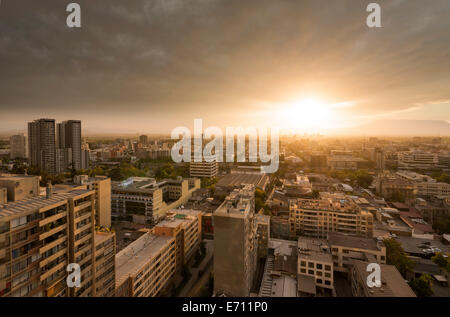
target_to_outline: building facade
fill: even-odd
[[[22,134],[18,134],[20,135],[14,135],[10,137],[10,158],[13,159],[19,158],[23,159],[27,158],[26,147],[26,137]]]
[[[57,171],[56,154],[55,131],[55,119],[39,119],[28,123],[28,130],[29,164],[54,175]]]
[[[235,296],[244,297],[249,296],[256,268],[257,250],[257,233],[256,218],[254,212],[254,197],[255,187],[252,185],[244,185],[241,189],[237,189],[232,192],[219,207],[215,212],[213,217],[214,225],[214,290],[216,294],[225,294],[229,296]]]

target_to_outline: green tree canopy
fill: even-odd
[[[383,240],[385,247],[386,245],[387,264],[394,265],[402,275],[405,279],[408,273],[412,273],[415,265],[413,261],[409,259],[407,255],[399,242],[393,238]]]
[[[419,278],[416,278],[409,282],[409,285],[419,298],[420,297],[429,297],[433,295],[432,284],[432,277],[426,274],[422,274]]]

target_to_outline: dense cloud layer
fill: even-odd
[[[450,100],[450,2],[446,0],[392,0],[378,1],[382,7],[382,29],[370,29],[365,25],[367,1],[363,0],[138,0],[79,0],[82,10],[82,29],[67,29],[65,6],[72,1],[52,0],[2,0],[0,11],[0,130],[13,129],[19,124],[24,127],[24,120],[44,116],[82,119],[92,131],[97,128],[155,132],[168,131],[175,125],[190,124],[194,117],[201,117],[216,125],[232,124],[242,118],[249,120],[249,114],[271,111],[274,106],[304,95],[317,95],[331,103],[353,102],[354,106],[341,112],[357,118],[368,118],[392,114],[413,113],[432,105],[437,119],[450,119],[448,111],[443,118],[436,106]]]

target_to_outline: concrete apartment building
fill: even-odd
[[[176,239],[176,271],[180,272],[183,265],[194,255],[196,250],[197,250],[201,240],[201,211],[193,210],[173,210],[169,212],[168,211],[166,219],[159,223],[154,228],[154,235],[173,237]]]
[[[315,296],[318,289],[321,289],[333,295],[334,289],[333,261],[329,244],[325,240],[303,237],[298,238],[298,290],[299,296]]]
[[[49,173],[54,175],[57,171],[56,153],[55,130],[55,119],[39,119],[28,123],[28,132],[29,164]]]
[[[439,182],[427,175],[423,175],[415,172],[407,171],[399,171],[394,174],[402,179],[411,183],[414,187],[414,191],[415,195],[419,197],[430,198],[434,196],[446,196],[450,195],[450,184]]]
[[[256,217],[257,232],[258,250],[258,258],[263,258],[267,257],[269,238],[270,240],[270,223],[271,217],[266,215],[257,214]]]
[[[352,293],[356,297],[416,297],[415,294],[398,271],[395,266],[383,264],[380,265],[381,269],[381,287],[369,287],[367,284],[367,277],[372,272],[367,272],[367,268],[368,262],[358,261],[354,261],[350,276]]]
[[[153,223],[165,217],[167,211],[177,208],[188,201],[194,191],[200,188],[200,180],[195,178],[186,179],[164,180],[157,182],[154,178],[138,177],[133,177],[123,182],[113,184],[111,197],[112,201],[112,212],[115,217],[127,217],[138,223]]]
[[[330,246],[334,265],[334,270],[341,272],[348,273],[352,266],[354,260],[367,261],[373,263],[386,264],[386,247],[380,242],[373,238],[368,238],[344,235],[342,234],[330,233],[328,236],[328,242]]]
[[[95,296],[93,276],[94,272],[93,240],[94,230],[94,191],[78,190],[63,194],[53,195],[48,188],[47,197],[35,197],[17,201],[5,205],[0,211],[0,292],[1,296],[63,296]],[[78,263],[81,267],[81,284],[79,288],[68,288],[66,282],[67,274],[66,267],[70,263]]]
[[[96,231],[94,237],[94,254],[95,258],[94,273],[94,291],[96,297],[115,297],[115,262],[116,248],[115,233],[109,232]]]
[[[399,167],[410,169],[418,168],[421,169],[426,169],[436,167],[439,163],[439,154],[435,153],[420,151],[404,151],[402,152],[398,152],[398,163]]]
[[[109,228],[111,227],[111,179],[105,176],[101,176],[89,177],[86,175],[80,175],[74,177],[74,184],[86,189],[95,191],[96,210],[95,217],[95,225],[104,227]]]
[[[95,225],[107,228],[111,228],[111,179],[105,176],[100,176],[90,177],[86,175],[78,175],[74,177],[73,182],[54,185],[53,191],[60,193],[69,192],[76,189],[85,190],[93,190],[95,193]]]
[[[193,159],[190,163],[190,177],[207,178],[213,178],[217,176],[219,171],[219,167],[217,162],[215,161],[211,162],[207,162],[204,160],[201,162],[194,162]]]
[[[158,236],[150,233],[146,233],[117,254],[116,257],[116,297],[154,297],[171,282],[175,272],[176,266],[176,241],[174,237],[162,236]]]
[[[373,217],[371,213],[362,209],[350,199],[342,199],[330,196],[330,197],[317,200],[311,199],[302,199],[290,200],[289,209],[289,219],[290,237],[296,237],[301,235],[320,238],[326,238],[328,233],[334,232],[372,237],[373,231]]]
[[[74,168],[75,170],[79,170],[83,168],[82,163],[82,152],[81,121],[77,120],[68,120],[57,124],[57,148],[61,150],[66,152],[65,159],[62,166],[60,167],[60,171],[64,171],[70,168]]]
[[[255,274],[257,254],[257,233],[256,218],[254,212],[255,204],[254,197],[255,187],[252,185],[243,185],[240,189],[236,189],[227,196],[225,200],[214,213],[213,217],[214,225],[214,291],[217,295],[224,294],[231,296],[245,297],[249,296]]]
[[[56,125],[54,119],[39,119],[32,122],[28,123],[28,150],[29,164],[35,166],[44,171],[53,174],[66,172],[70,168],[77,170],[89,167],[89,161],[85,150],[82,150],[81,121],[77,120],[72,120],[64,121]]]
[[[23,133],[18,135],[14,135],[10,137],[10,158],[13,159],[19,158],[23,159],[27,158],[27,154],[26,147],[27,147],[26,138]]]
[[[17,201],[33,197],[39,196],[40,190],[39,177],[35,176],[15,175],[10,174],[0,175],[0,188],[5,188],[7,193],[7,200],[11,202]]]

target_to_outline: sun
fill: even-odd
[[[312,131],[310,130],[324,129],[329,128],[333,115],[331,107],[317,99],[304,99],[293,103],[286,107],[282,112],[284,120],[287,126],[295,129]]]

